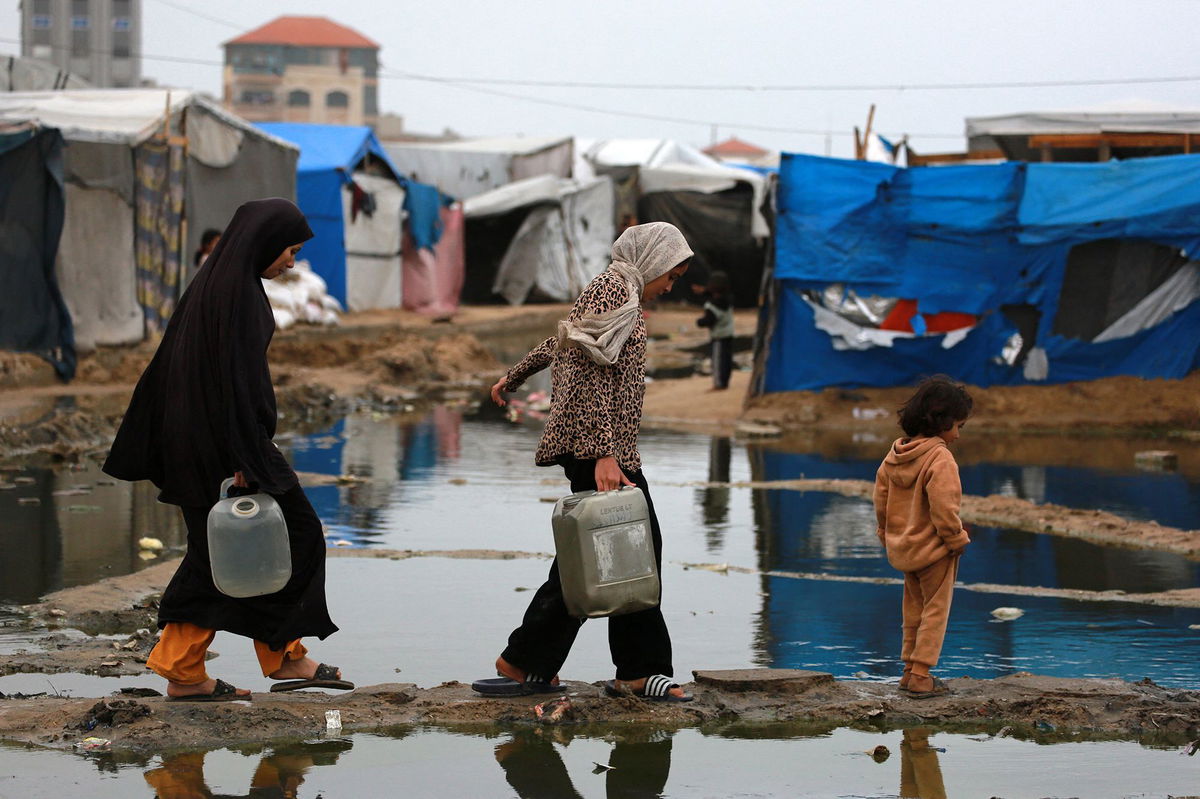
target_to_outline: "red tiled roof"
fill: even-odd
[[[261,44],[288,45],[303,47],[359,48],[379,49],[379,45],[356,31],[324,17],[308,16],[282,16],[229,41],[224,45]]]
[[[735,137],[732,137],[724,141],[706,148],[703,152],[709,155],[718,156],[761,156],[770,152]]]

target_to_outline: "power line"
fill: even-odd
[[[391,77],[408,80],[535,87],[630,90],[781,92],[837,92],[890,91],[903,92],[920,91],[1074,87],[1200,82],[1200,76],[1178,76],[1032,81],[888,84],[709,84],[687,83],[634,83],[495,78],[481,77],[441,77],[397,70]]]
[[[226,20],[197,11],[187,6],[166,0],[154,0],[161,4],[192,15],[202,19],[232,28],[241,31],[246,29],[245,25]]]

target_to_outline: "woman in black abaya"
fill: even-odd
[[[245,203],[237,211],[217,245],[181,299],[155,355],[139,381],[103,470],[122,480],[150,479],[160,490],[160,501],[180,506],[188,531],[187,552],[160,601],[158,625],[162,632],[146,666],[168,680],[168,696],[179,700],[208,701],[250,698],[248,692],[207,676],[204,657],[217,629],[252,638],[264,676],[280,681],[271,690],[311,687],[352,688],[336,668],[309,659],[301,637],[324,638],[338,630],[329,617],[325,596],[325,546],[321,524],[286,460],[272,442],[278,415],[266,355],[274,329],[273,315],[260,279],[274,279],[294,265],[295,256],[312,233],[300,209],[285,199],[267,199]],[[220,482],[233,476],[237,487],[258,489],[275,497],[287,521],[293,572],[285,588],[274,594],[237,600],[220,593],[213,584],[207,544],[207,513],[219,498]]]

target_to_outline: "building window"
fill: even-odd
[[[266,89],[247,89],[242,91],[240,101],[242,104],[263,106],[264,105],[272,105],[275,101],[275,97],[273,91]]]
[[[132,30],[132,20],[128,17],[115,17],[112,22],[112,27],[114,32],[128,32]]]
[[[116,58],[127,58],[131,57],[131,33],[127,30],[115,30],[112,36],[112,56]]]
[[[348,108],[349,104],[349,96],[346,92],[340,91],[331,91],[326,96],[326,106],[330,108]]]
[[[70,21],[72,30],[77,31],[85,31],[89,29],[90,25],[89,17],[84,15],[82,16],[72,16]]]
[[[49,30],[52,25],[52,18],[48,15],[39,15],[31,17],[31,28],[34,30]]]
[[[377,86],[368,84],[363,87],[363,113],[368,116],[376,116],[378,113],[378,101],[377,96],[378,90]]]
[[[293,90],[288,94],[287,101],[288,106],[293,107],[309,107],[311,103],[311,97],[308,91],[300,90]]]

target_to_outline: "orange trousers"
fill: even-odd
[[[205,667],[205,659],[208,648],[215,636],[215,631],[185,622],[173,622],[165,625],[159,640],[153,649],[146,663],[148,668],[170,681],[191,686],[209,680]],[[254,641],[254,646],[264,677],[278,670],[285,660],[298,660],[304,658],[308,651],[297,638],[283,649],[276,652],[263,642]]]
[[[938,662],[949,618],[954,584],[958,572],[959,555],[944,558],[919,571],[905,573],[902,613],[903,634],[901,656],[905,669],[917,674],[927,674]]]

